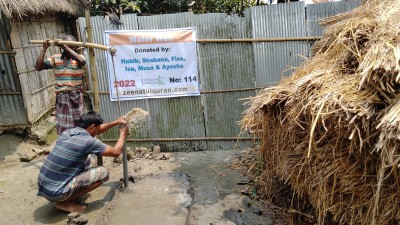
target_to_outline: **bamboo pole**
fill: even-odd
[[[234,92],[245,91],[258,90],[263,89],[268,87],[254,87],[252,88],[246,88],[232,89],[220,90],[216,90],[200,91],[201,94],[215,93],[219,93]],[[108,95],[111,93],[107,91],[108,92],[99,92],[100,95]],[[94,93],[91,91],[85,91],[88,93]]]
[[[0,95],[22,95],[22,92],[0,92]]]
[[[49,40],[49,44],[52,45],[65,45],[78,46],[85,47],[89,48],[89,53],[91,48],[93,50],[94,48],[107,51],[114,54],[116,53],[116,49],[112,47],[93,43],[90,42],[93,42],[93,36],[91,34],[91,40],[90,41],[88,36],[88,42],[67,41],[61,40]],[[29,44],[42,44],[47,40],[30,40]]]
[[[321,37],[319,36],[312,36],[308,37],[302,37],[280,38],[252,38],[230,39],[197,39],[196,42],[201,43],[221,43],[244,42],[273,42],[296,41],[313,41],[321,39]],[[102,50],[109,51],[114,54],[116,53],[116,49],[110,46],[106,46],[92,43],[82,42],[67,41],[57,40],[51,40],[48,42],[52,45],[58,44],[62,44],[78,46],[101,49]],[[46,40],[31,40],[30,43],[33,44],[41,44]],[[88,39],[89,41],[89,36]]]
[[[0,54],[8,54],[15,55],[16,53],[16,51],[12,50],[0,50]]]
[[[252,38],[232,39],[197,39],[196,42],[201,43],[222,43],[241,42],[275,42],[294,41],[312,41],[321,39],[321,37],[319,36],[312,36],[308,37],[300,37],[280,38]]]
[[[98,84],[98,80],[96,66],[96,58],[94,50],[94,48],[89,48],[89,53],[90,73],[92,81],[92,85],[94,94],[93,101],[94,111],[98,113],[102,113],[100,111],[100,104],[99,106],[100,98]],[[86,30],[87,34],[88,42],[92,43],[93,41],[93,36],[90,18],[90,4],[91,3],[87,2],[85,10]],[[103,163],[103,159],[101,155],[97,155],[97,165],[102,167]],[[101,137],[99,134],[99,138],[101,141]]]
[[[248,140],[256,140],[260,138],[248,137],[197,137],[195,138],[162,138],[142,139],[126,139],[127,142],[164,142],[183,141],[229,141]],[[104,142],[116,142],[119,140],[117,139],[103,139]]]

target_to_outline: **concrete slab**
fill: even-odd
[[[190,176],[190,184],[193,189],[193,201],[189,209],[189,214],[187,224],[193,225],[216,224],[233,224],[244,225],[273,224],[271,216],[259,215],[260,209],[256,207],[258,202],[249,198],[241,193],[246,187],[237,183],[248,180],[238,172],[230,169],[229,164],[240,151],[222,150],[217,151],[185,152],[180,152],[172,153],[172,157],[168,160],[151,160],[137,159],[129,162],[128,169],[129,175],[134,176],[142,176],[146,174],[160,174],[173,172],[186,174]],[[116,172],[123,178],[122,165]]]
[[[190,184],[193,190],[193,200],[188,213],[187,224],[199,225],[208,224],[255,224],[272,224],[271,216],[258,214],[257,202],[240,193],[247,187],[236,184],[246,179],[241,174],[229,168],[229,163],[238,151],[203,151],[205,152],[171,153],[169,157],[160,157],[166,160],[142,159],[133,159],[128,164],[128,171],[130,176],[136,177],[177,173],[187,174],[190,179]],[[0,210],[3,214],[0,218],[0,224],[46,224],[65,225],[68,221],[68,213],[55,209],[53,204],[42,198],[36,196],[37,189],[36,180],[41,166],[46,156],[41,156],[27,163],[16,161],[8,163],[0,164]],[[85,205],[86,209],[83,214],[88,220],[88,224],[98,224],[98,219],[104,217],[106,206],[115,199],[118,184],[123,176],[122,164],[113,163],[113,159],[106,157],[103,164],[110,169],[111,176],[109,181],[97,189],[86,195],[82,196],[80,203]],[[137,224],[132,220],[125,224]],[[128,185],[134,186],[135,182]]]
[[[38,141],[36,142],[41,145],[50,144],[54,141],[55,141],[58,136],[56,132],[56,123],[55,118],[54,116],[50,116],[39,124],[32,128],[29,137],[32,140]]]
[[[187,224],[188,213],[192,200],[192,190],[190,186],[189,178],[186,174],[178,173],[171,173],[167,174],[149,175],[134,178],[134,182],[126,188],[119,188],[113,200],[104,207],[103,214],[98,220],[97,224],[132,224],[132,220],[137,225],[144,224],[183,225]]]

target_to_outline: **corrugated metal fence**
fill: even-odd
[[[252,142],[248,135],[242,134],[237,142],[240,132],[240,128],[237,124],[246,108],[243,104],[246,97],[255,96],[260,88],[272,85],[279,81],[282,77],[290,75],[296,67],[302,63],[305,57],[310,57],[310,49],[313,43],[313,37],[320,36],[322,31],[318,24],[318,19],[351,10],[359,5],[360,0],[325,3],[305,6],[304,2],[261,6],[253,7],[247,10],[244,17],[222,14],[211,14],[195,15],[191,13],[185,13],[139,17],[134,14],[122,15],[123,24],[118,29],[125,30],[143,30],[188,27],[196,27],[198,36],[198,56],[201,97],[190,97],[147,99],[120,102],[123,114],[136,107],[149,111],[151,121],[142,128],[142,132],[130,135],[128,141],[137,142],[133,145],[150,146],[154,144],[160,145],[163,151],[170,151],[228,149],[237,146],[249,146]],[[105,62],[105,52],[96,50],[97,63],[96,67],[99,81],[100,101],[100,112],[107,122],[118,117],[118,102],[110,102]],[[117,30],[105,17],[92,17],[91,22],[94,33],[94,42],[104,44],[103,36],[105,30]],[[117,130],[115,129],[102,137],[104,141],[114,141],[118,137]],[[83,41],[85,39],[85,19],[80,17],[78,21]],[[241,39],[242,41],[228,41],[219,42],[214,39]],[[283,42],[281,38],[290,38]]]
[[[20,126],[24,127],[28,122],[21,91],[21,87],[17,76],[15,76],[16,72],[16,69],[14,65],[14,56],[16,53],[12,48],[10,40],[11,27],[8,20],[3,15],[0,21],[0,126],[8,128],[9,127],[15,128]]]

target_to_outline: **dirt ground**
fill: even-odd
[[[137,158],[129,161],[128,166],[129,175],[134,177],[152,174],[175,173],[186,173],[190,178],[194,193],[186,224],[272,224],[271,216],[263,214],[255,201],[239,193],[247,187],[237,185],[239,181],[247,180],[242,175],[229,169],[228,164],[240,151],[225,150],[227,151],[212,151],[181,153],[161,153],[157,158]],[[55,209],[53,203],[49,203],[46,199],[36,196],[37,188],[36,180],[41,166],[46,156],[42,154],[35,157],[36,152],[42,153],[52,149],[49,145],[41,146],[31,142],[25,141],[21,138],[11,134],[1,134],[0,139],[0,211],[2,215],[0,219],[0,224],[68,224],[67,213]],[[103,218],[107,208],[113,208],[109,205],[118,191],[117,186],[121,184],[120,180],[123,176],[123,167],[121,162],[116,162],[111,158],[104,157],[104,165],[110,170],[111,176],[109,181],[97,189],[79,199],[80,203],[87,207],[83,215],[89,224],[99,224],[98,219]],[[21,157],[32,157],[32,161],[21,162]],[[128,220],[126,224],[136,224]]]

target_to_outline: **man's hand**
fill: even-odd
[[[63,45],[58,43],[58,41],[62,41],[62,39],[55,39],[54,41],[54,45],[58,47],[63,48]]]
[[[101,124],[99,131],[100,134],[108,130],[113,127],[118,125],[122,126],[126,126],[127,125],[127,121],[125,120],[125,116],[122,116],[116,120],[109,123]]]
[[[116,120],[117,124],[122,125],[127,125],[127,121],[124,119],[127,117],[124,116],[122,116]]]
[[[129,134],[129,128],[125,125],[120,125],[119,129],[120,135],[124,135],[125,140],[126,138]]]
[[[43,43],[43,50],[47,50],[49,46],[50,46],[49,41],[47,38]]]
[[[107,156],[116,157],[120,155],[123,151],[123,148],[125,140],[129,134],[129,130],[127,126],[125,125],[120,125],[119,129],[120,135],[119,139],[118,140],[114,147],[113,147],[106,145],[106,149],[103,151],[102,156]]]
[[[45,69],[44,61],[45,55],[46,52],[49,46],[50,46],[49,41],[48,39],[43,42],[43,48],[37,58],[35,64],[35,68],[37,71],[41,71],[41,70]]]

